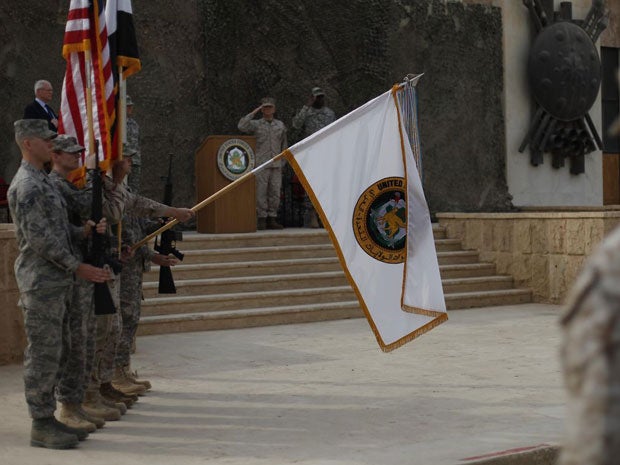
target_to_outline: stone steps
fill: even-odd
[[[170,295],[157,294],[159,268],[155,267],[145,275],[143,290],[146,299],[143,303],[139,334],[159,334],[168,332],[195,331],[328,320],[363,316],[354,292],[348,284],[326,230],[286,229],[282,231],[263,231],[252,234],[201,235],[187,232],[183,242],[176,244],[185,254],[184,262],[172,269],[178,294]],[[446,238],[444,229],[434,225],[434,233],[443,285],[448,309],[515,304],[531,301],[531,291],[527,289],[515,289],[511,276],[497,276],[495,265],[490,263],[479,263],[478,252],[461,250],[460,241]]]

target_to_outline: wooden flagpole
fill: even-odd
[[[191,208],[192,212],[197,212],[203,208],[237,187],[270,164],[284,157],[288,149],[287,149],[261,165],[255,168],[251,171],[240,177],[231,183],[205,199]],[[158,235],[179,223],[178,219],[175,218],[154,232],[150,234],[132,246],[132,250],[136,250],[140,247],[148,243],[152,239]]]

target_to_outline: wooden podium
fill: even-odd
[[[255,179],[251,177],[214,202],[197,212],[196,218],[197,232],[202,233],[225,233],[256,232],[256,218]],[[195,152],[196,199],[198,203],[233,182],[223,175],[218,164],[218,152],[221,146],[232,139],[239,139],[247,143],[254,151],[255,147],[255,137],[236,135],[213,135],[207,137]]]

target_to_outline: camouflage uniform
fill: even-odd
[[[127,145],[136,150],[136,152],[132,157],[132,165],[131,172],[128,177],[128,184],[131,190],[134,194],[138,194],[140,192],[141,182],[141,157],[139,135],[139,126],[135,119],[128,117],[127,120]]]
[[[620,228],[616,228],[603,242],[586,264],[575,284],[561,320],[563,337],[561,348],[561,358],[568,397],[565,439],[560,461],[561,465],[617,465],[620,455],[620,355],[620,249]]]
[[[301,129],[304,138],[309,136],[319,130],[335,121],[335,113],[329,108],[325,106],[318,108],[311,107],[304,105],[300,111],[293,117],[292,124],[295,129]],[[305,214],[312,213],[314,212],[313,206],[309,197],[306,192],[304,195],[304,206]]]
[[[121,332],[116,349],[115,362],[115,367],[129,367],[131,348],[139,323],[141,307],[143,273],[149,270],[151,259],[155,253],[145,245],[135,252],[134,256],[123,266],[120,283],[120,304],[122,325]],[[145,236],[145,218],[153,218],[162,217],[168,206],[147,198],[127,192],[122,232],[123,244],[129,246],[137,242]]]
[[[92,283],[76,277],[73,288],[72,301],[68,314],[71,337],[71,349],[68,355],[68,359],[58,384],[57,391],[57,398],[64,403],[73,404],[82,402],[85,389],[89,382],[95,352],[96,330],[96,317],[94,313],[94,287]],[[64,198],[68,208],[69,217],[73,225],[80,227],[90,218],[92,205],[92,190],[89,183],[88,187],[84,189],[79,189],[56,171],[51,171],[49,178]],[[123,197],[112,181],[104,182],[103,216],[110,221],[118,221],[119,211],[122,207]],[[86,241],[81,239],[74,241],[73,248],[81,262],[85,258],[86,250]]]
[[[67,314],[71,299],[74,274],[81,262],[73,253],[72,240],[83,234],[82,228],[74,228],[69,225],[66,202],[50,181],[45,173],[23,160],[11,184],[8,193],[9,205],[15,225],[19,254],[14,264],[15,275],[20,293],[20,302],[24,315],[24,324],[28,343],[24,356],[24,375],[26,399],[31,417],[35,419],[52,417],[56,407],[54,391],[65,362],[70,340]]]
[[[252,134],[256,137],[256,161],[257,165],[263,164],[286,149],[288,145],[285,125],[279,120],[275,119],[269,121],[263,118],[254,120],[252,112],[239,120],[238,129],[244,132]],[[257,173],[255,177],[256,183],[257,217],[261,218],[270,217],[277,217],[281,194],[282,168],[283,160],[279,160]]]

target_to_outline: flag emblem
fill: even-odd
[[[386,177],[372,184],[361,194],[355,206],[353,214],[353,228],[356,239],[360,247],[373,258],[385,263],[404,263],[407,237],[407,209],[405,192],[406,188],[404,177]]]
[[[255,165],[255,158],[254,153],[250,145],[246,142],[240,139],[229,139],[222,144],[218,150],[217,157],[218,168],[223,176],[232,181],[240,177],[247,172],[253,169]]]

